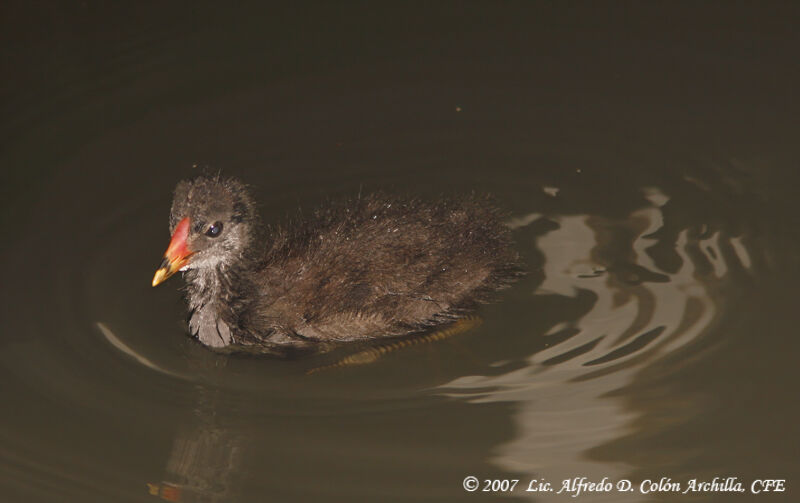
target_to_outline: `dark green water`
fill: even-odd
[[[581,494],[578,501],[794,501],[798,493],[797,337],[799,130],[798,8],[791,4],[451,3],[396,5],[326,3],[230,10],[216,4],[110,6],[93,2],[11,2],[0,8],[0,39],[3,45],[0,129],[0,206],[2,278],[0,285],[0,492],[2,501],[407,501],[573,500],[559,490],[564,478],[631,480],[634,491]],[[306,375],[315,362],[217,356],[186,337],[179,277],[154,290],[149,283],[168,240],[167,219],[172,187],[182,178],[220,170],[252,184],[265,222],[274,222],[333,196],[382,189],[434,197],[445,192],[490,191],[507,209],[529,275],[480,312],[485,323],[467,334],[398,352],[369,365]],[[642,480],[681,482],[736,476],[746,492],[641,492]],[[468,493],[461,484],[468,477],[521,480],[514,491]],[[756,479],[785,479],[785,493],[750,493]],[[553,484],[553,492],[525,492],[532,479]]]

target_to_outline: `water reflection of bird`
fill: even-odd
[[[510,246],[509,232],[500,220],[499,212],[486,197],[470,196],[431,203],[378,194],[332,204],[291,225],[269,231],[266,247],[260,243],[255,205],[244,185],[235,179],[200,177],[177,184],[170,216],[171,242],[153,279],[154,287],[179,270],[185,271],[192,333],[207,347],[246,346],[265,352],[285,353],[290,350],[320,348],[339,341],[354,341],[409,334],[459,319],[495,291],[506,286],[519,275],[518,256]]]

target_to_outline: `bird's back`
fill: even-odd
[[[254,278],[256,294],[242,314],[242,328],[258,339],[258,334],[270,334],[267,341],[287,345],[299,341],[344,341],[405,334],[457,318],[493,292],[507,285],[519,275],[518,256],[510,246],[509,232],[501,221],[501,216],[487,197],[473,196],[432,203],[377,194],[328,206],[311,217],[273,232],[266,255]]]

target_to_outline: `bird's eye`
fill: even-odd
[[[218,237],[220,234],[223,228],[223,223],[218,221],[211,225],[210,225],[205,234],[210,237]]]

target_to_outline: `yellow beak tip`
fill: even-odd
[[[157,270],[153,278],[152,282],[152,286],[154,287],[158,285],[164,281],[168,276],[166,269],[162,268]]]

